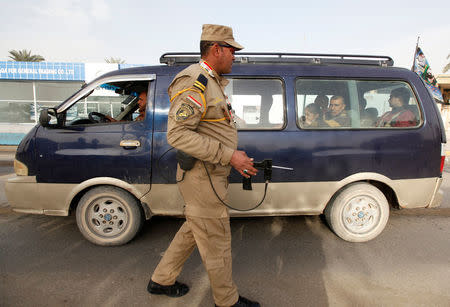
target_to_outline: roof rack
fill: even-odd
[[[275,63],[280,64],[295,64],[299,63],[304,64],[336,64],[365,65],[386,67],[389,66],[393,66],[394,62],[392,58],[388,56],[364,55],[334,54],[295,53],[243,53],[239,52],[235,54],[235,63],[252,64],[271,64]],[[188,52],[186,53],[165,53],[160,58],[160,63],[169,65],[170,66],[180,64],[190,64],[198,62],[200,59],[200,53]]]

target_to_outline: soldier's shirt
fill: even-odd
[[[170,145],[191,155],[200,160],[205,161],[217,192],[222,199],[226,200],[227,178],[231,168],[229,164],[232,155],[238,144],[236,127],[229,109],[224,89],[229,82],[212,70],[206,62],[201,61],[200,63],[191,65],[179,73],[170,84],[168,91],[170,98],[175,97],[171,103],[168,119],[168,129],[167,138]],[[193,169],[187,172],[184,179],[179,186],[186,204],[185,213],[192,216],[207,217],[228,217],[228,212],[213,193],[207,176],[202,163],[198,160]],[[202,86],[196,83],[201,73],[207,81],[203,91]]]

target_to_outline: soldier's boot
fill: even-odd
[[[252,301],[244,297],[240,296],[237,302],[231,307],[260,307],[260,304],[257,302]],[[218,306],[216,305],[215,305],[216,307]]]
[[[166,295],[170,297],[179,297],[183,296],[188,293],[189,289],[189,288],[186,284],[180,283],[176,281],[173,285],[164,286],[150,280],[147,289],[149,293],[159,295]]]

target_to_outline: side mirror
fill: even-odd
[[[46,108],[40,111],[39,122],[42,125],[40,126],[46,127],[50,126],[50,122],[52,121],[56,121],[56,118],[57,112],[55,108]]]

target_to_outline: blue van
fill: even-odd
[[[273,168],[265,199],[260,206],[250,211],[230,210],[232,216],[324,215],[330,227],[341,239],[353,242],[364,242],[374,238],[385,228],[391,208],[419,208],[439,206],[443,195],[440,189],[444,159],[445,130],[437,106],[420,78],[409,70],[394,67],[390,57],[343,55],[255,53],[238,53],[226,90],[232,105],[239,131],[239,148],[258,161],[271,158],[273,164],[285,168]],[[75,212],[79,229],[88,240],[98,245],[119,245],[128,242],[137,234],[145,220],[155,215],[183,216],[183,202],[175,181],[176,166],[175,155],[166,141],[167,117],[169,107],[168,86],[176,74],[190,64],[198,61],[200,55],[171,53],[161,56],[161,66],[129,68],[108,73],[89,83],[58,106],[41,111],[40,121],[19,144],[14,165],[16,176],[6,183],[6,193],[11,206],[16,212],[65,216]],[[242,189],[242,177],[232,170],[228,202],[237,209],[250,208],[261,200],[265,189],[265,180],[262,172],[253,178],[253,190]],[[139,99],[146,96],[147,101],[143,116],[139,115]]]

